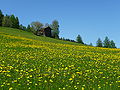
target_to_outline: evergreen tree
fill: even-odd
[[[14,15],[11,15],[10,17],[11,23],[10,27],[12,28],[16,28],[16,19]]]
[[[105,48],[110,48],[111,47],[109,38],[106,36],[104,41],[103,44]]]
[[[26,31],[27,30],[26,27],[21,24],[19,27],[19,29]]]
[[[80,35],[78,35],[76,39],[77,43],[79,43],[84,44]]]
[[[100,38],[98,38],[96,45],[98,47],[103,47],[103,44]]]
[[[19,29],[23,30],[23,25],[21,23],[19,26]]]
[[[59,38],[59,22],[56,20],[54,20],[50,26],[52,29],[52,37],[55,38]]]
[[[1,10],[0,11],[0,26],[2,26],[2,23],[4,15],[3,14]]]
[[[19,29],[19,21],[18,17],[16,17],[13,15],[9,16],[8,15],[4,16],[4,17],[2,21],[2,26],[7,27],[15,28]]]
[[[18,17],[16,17],[15,24],[15,28],[19,29],[19,21]]]
[[[65,41],[65,38],[64,37],[61,39]]]
[[[31,32],[31,28],[29,24],[27,27],[27,31],[30,32]]]
[[[110,43],[110,48],[116,48],[115,44],[113,40],[111,40]]]
[[[90,42],[89,46],[93,46],[92,42],[91,44]]]

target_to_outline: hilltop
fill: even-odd
[[[0,87],[4,90],[10,90],[14,89],[19,90],[29,90],[27,89],[36,90],[59,90],[57,89],[64,90],[62,89],[71,90],[77,89],[80,90],[90,90],[118,90],[120,87],[119,85],[120,81],[120,49],[112,48],[105,48],[86,46],[85,45],[72,42],[64,41],[51,38],[48,37],[38,36],[33,35],[33,33],[22,31],[24,30],[14,29],[10,28],[0,27],[0,79]]]

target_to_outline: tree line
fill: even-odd
[[[106,36],[103,42],[99,37],[96,43],[96,46],[99,47],[112,48],[117,48],[114,41],[109,39],[107,36]]]
[[[96,47],[100,47],[109,48],[117,48],[114,41],[109,39],[107,36],[106,36],[103,42],[99,37],[96,43]],[[79,34],[76,38],[76,41],[79,43],[87,45],[88,44],[85,44],[82,40],[82,38]],[[89,46],[93,46],[91,42],[89,45]]]
[[[3,15],[2,11],[0,9],[0,26],[7,27],[15,28],[19,29],[19,21],[18,17],[16,17],[13,15]]]
[[[40,30],[45,27],[49,27],[48,26],[52,29],[51,34],[52,32],[52,37],[55,38],[59,38],[59,22],[57,20],[53,20],[52,23],[53,24],[50,24],[46,23],[45,25],[42,23],[38,21],[35,21],[28,25],[27,27],[19,23],[19,18],[12,14],[13,15],[4,15],[0,9],[0,26],[5,27],[7,27],[19,29],[30,32],[35,33],[33,34],[38,35],[39,30]]]

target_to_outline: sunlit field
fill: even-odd
[[[28,89],[35,90],[76,90],[120,90],[120,49],[111,49],[94,47],[82,45],[81,44],[64,41],[49,38],[45,37],[40,37],[33,35],[30,33],[24,31],[7,28],[0,28],[0,90],[30,90]]]

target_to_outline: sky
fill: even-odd
[[[4,14],[8,14],[9,15],[14,14],[14,15],[19,17],[20,23],[26,26],[32,22],[34,21],[38,21],[43,23],[43,24],[47,23],[51,24],[53,20],[58,20],[60,28],[59,27],[60,33],[60,37],[68,38],[74,40],[76,40],[77,35],[80,34],[82,38],[84,43],[88,44],[93,43],[94,47],[96,45],[96,41],[100,38],[101,38],[102,42],[106,36],[108,36],[110,40],[114,40],[114,43],[115,41],[117,47],[120,48],[120,38],[119,40],[120,32],[120,0],[1,0],[0,3],[0,8]]]

